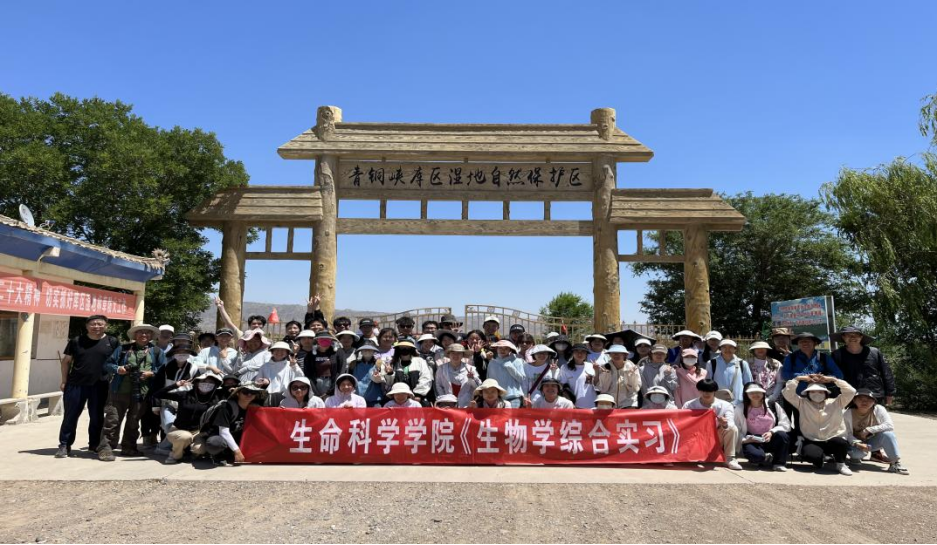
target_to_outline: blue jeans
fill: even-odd
[[[900,455],[895,434],[891,431],[885,431],[871,436],[866,439],[865,443],[869,445],[871,453],[883,449],[884,449],[889,459],[893,462],[900,459]],[[850,447],[849,453],[849,457],[855,460],[861,460],[866,452],[854,447]]]
[[[88,426],[89,442],[89,448],[93,453],[99,445],[104,425],[104,409],[108,396],[109,384],[105,381],[100,381],[96,384],[87,386],[67,384],[63,394],[63,401],[64,417],[60,428],[59,445],[71,448],[75,441],[78,421],[87,403],[90,421]]]

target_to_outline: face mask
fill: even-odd
[[[174,357],[175,361],[179,363],[183,363],[187,361],[190,355],[186,354],[175,354]]]
[[[665,403],[666,401],[666,396],[662,394],[653,394],[649,396],[651,402],[655,404],[661,405]]]
[[[198,391],[202,393],[209,393],[215,390],[215,386],[214,384],[202,382],[203,383],[199,383],[198,387]]]
[[[696,365],[698,360],[695,358],[688,358],[683,360],[684,365],[687,367],[691,367]]]
[[[811,401],[819,403],[824,401],[826,398],[826,394],[822,392],[810,392],[809,397]]]
[[[332,342],[328,340],[321,340],[317,341],[318,346],[323,349],[327,349],[332,346]]]
[[[555,345],[555,349],[557,352],[561,352],[565,351],[568,347],[568,345],[564,343],[556,343]]]

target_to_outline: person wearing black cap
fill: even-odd
[[[75,440],[78,421],[87,403],[89,418],[89,451],[95,452],[99,446],[101,434],[104,424],[104,409],[108,394],[108,383],[103,365],[119,345],[118,339],[105,333],[109,321],[102,315],[94,315],[87,318],[85,324],[86,333],[72,338],[66,346],[61,362],[61,379],[60,388],[63,393],[62,400],[64,415],[59,434],[59,446],[55,458],[64,458],[69,456]]]
[[[853,326],[848,326],[843,328],[838,332],[831,335],[831,341],[843,344],[832,353],[832,358],[838,367],[842,370],[845,380],[857,389],[868,389],[872,391],[876,403],[888,405],[892,403],[896,390],[895,378],[889,365],[880,350],[869,345],[874,339],[863,332],[858,328]]]
[[[378,340],[375,331],[375,324],[373,319],[369,318],[361,318],[358,323],[358,329],[359,339],[356,344],[356,348],[360,348],[365,342],[370,341],[374,344],[377,344]]]
[[[202,332],[197,336],[199,350],[211,347],[216,345],[216,337],[214,333],[210,332]]]
[[[512,324],[509,329],[509,340],[517,346],[521,345],[520,344],[520,338],[522,334],[526,333],[526,330],[524,326],[520,324]]]

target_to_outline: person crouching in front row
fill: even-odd
[[[801,458],[814,464],[816,468],[822,468],[826,454],[832,456],[836,471],[843,475],[852,475],[852,471],[845,464],[848,449],[847,432],[843,412],[855,396],[856,390],[844,380],[822,375],[801,375],[787,382],[782,393],[784,397],[799,413],[797,424],[802,433],[803,439]],[[823,384],[834,383],[840,388],[840,395],[830,399],[830,390]],[[800,396],[796,391],[800,381],[809,383]]]
[[[716,425],[718,436],[723,448],[724,455],[726,459],[725,466],[730,469],[737,471],[743,469],[736,459],[736,452],[738,436],[738,429],[735,420],[733,404],[716,398],[716,393],[719,388],[716,382],[708,378],[697,382],[696,386],[700,396],[684,404],[683,409],[698,410],[712,410],[716,419]]]
[[[262,405],[267,392],[252,382],[246,382],[236,388],[229,399],[214,412],[213,418],[202,427],[201,431],[206,437],[204,443],[192,443],[192,454],[199,456],[208,454],[217,465],[228,466],[233,462],[244,462],[245,458],[241,451],[240,445],[244,429],[247,410],[250,405]]]

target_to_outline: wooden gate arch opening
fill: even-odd
[[[614,108],[594,109],[587,124],[431,124],[344,122],[339,107],[323,106],[318,108],[315,125],[277,149],[283,159],[315,160],[314,183],[310,186],[248,186],[224,190],[191,211],[186,217],[195,226],[220,228],[222,234],[220,295],[233,321],[240,324],[246,259],[311,261],[309,293],[322,296],[321,310],[331,318],[335,308],[337,239],[338,234],[411,234],[509,236],[591,236],[593,240],[594,330],[611,331],[620,325],[620,262],[652,262],[684,263],[686,298],[686,324],[701,333],[710,328],[708,232],[741,230],[746,219],[710,189],[618,189],[617,162],[649,162],[654,152],[618,128]],[[686,253],[673,256],[662,247],[657,255],[646,255],[642,247],[643,231],[682,231]],[[593,219],[584,221],[551,219],[551,203],[559,201],[591,202]],[[366,219],[338,217],[340,200],[380,201],[380,218]],[[427,206],[430,201],[461,201],[461,220],[428,219]],[[503,202],[502,220],[479,220],[468,217],[471,201]],[[543,202],[543,220],[511,220],[511,203],[519,201]],[[387,201],[419,201],[420,219],[387,219]],[[635,231],[639,249],[634,255],[619,255],[618,232]],[[246,252],[247,232],[254,227],[265,233],[265,251]],[[295,251],[292,236],[296,228],[312,228],[312,248]],[[286,251],[272,251],[272,230],[287,228]]]

